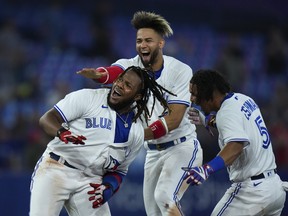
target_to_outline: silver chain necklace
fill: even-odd
[[[130,113],[127,114],[126,119],[125,121],[121,116],[121,115],[116,112],[116,113],[121,120],[124,124],[124,127],[127,128],[128,128],[129,125],[127,121],[130,114]]]

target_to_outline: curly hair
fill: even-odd
[[[142,113],[144,112],[144,117],[147,124],[148,119],[151,115],[154,109],[155,101],[155,99],[159,100],[164,109],[163,113],[167,112],[166,111],[170,112],[171,111],[169,108],[168,104],[163,95],[165,91],[166,92],[172,95],[177,96],[157,83],[154,77],[153,72],[151,72],[145,69],[141,68],[137,66],[129,66],[123,73],[119,75],[119,77],[123,76],[126,72],[131,70],[135,72],[140,78],[142,82],[142,88],[140,88],[140,92],[138,93],[142,94],[142,98],[140,100],[136,101],[136,105],[131,109],[137,108],[137,111],[134,117],[133,121],[137,121],[137,118],[141,118]],[[151,111],[147,108],[147,103],[151,95],[153,95],[153,105]],[[150,93],[152,92],[153,94]]]
[[[197,86],[197,90],[196,103],[197,104],[201,103],[199,102],[205,100],[207,101],[213,99],[213,92],[216,90],[223,94],[231,92],[231,88],[230,84],[226,81],[222,75],[215,70],[207,69],[200,69],[194,74],[190,81],[191,84]]]
[[[135,13],[131,21],[132,26],[137,30],[141,29],[142,28],[150,28],[154,30],[164,38],[164,37],[168,37],[167,38],[172,35],[173,35],[173,31],[168,22],[160,15],[156,14],[152,12],[140,11],[139,11]]]

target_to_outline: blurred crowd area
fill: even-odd
[[[183,1],[184,7],[191,6],[191,13],[183,14],[181,10],[174,10],[158,6],[153,0],[146,1],[150,5],[137,8],[135,1],[124,1],[126,5],[132,3],[126,7],[116,1],[88,1],[82,5],[76,1],[24,1],[10,0],[0,2],[0,89],[0,171],[10,171],[14,172],[31,171],[51,138],[45,135],[38,125],[39,117],[69,92],[85,87],[96,88],[97,84],[92,81],[79,76],[75,72],[84,67],[94,67],[109,65],[121,57],[126,58],[135,57],[135,32],[130,23],[133,13],[137,10],[150,10],[159,13],[168,19],[174,31],[174,35],[167,40],[164,53],[175,57],[191,66],[194,71],[203,68],[215,68],[229,79],[235,91],[240,91],[253,97],[261,108],[270,133],[278,166],[283,167],[288,167],[288,83],[287,24],[283,20],[279,11],[270,12],[268,18],[259,8],[259,14],[268,21],[273,16],[273,22],[265,22],[254,14],[255,20],[246,19],[246,24],[253,24],[254,28],[245,26],[245,13],[240,23],[235,19],[229,24],[229,16],[221,15],[221,21],[226,20],[225,28],[219,28],[219,22],[210,19],[205,21],[205,8],[201,18],[200,4],[193,12],[193,2]],[[199,137],[204,150],[204,160],[211,158],[218,152],[217,139],[207,136],[206,131],[199,128]],[[232,7],[236,14],[241,12],[237,5]],[[233,11],[228,8],[228,15],[232,16]],[[171,1],[162,1],[158,4],[165,4]]]

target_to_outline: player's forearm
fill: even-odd
[[[157,139],[166,135],[169,131],[164,117],[162,117],[160,118],[151,124],[146,128],[144,130],[144,140],[146,140]]]
[[[171,131],[179,127],[180,124],[182,120],[183,119],[176,116],[176,118],[172,117],[174,116],[168,115],[170,116],[165,116],[166,123],[169,131]]]
[[[96,69],[98,72],[105,73],[105,75],[95,80],[97,81],[104,84],[109,84],[113,83],[113,82],[123,71],[123,69],[117,66],[111,66],[107,67],[100,67]]]
[[[223,159],[225,163],[226,166],[228,166],[230,165],[239,157],[243,150],[244,145],[243,142],[231,142],[227,144],[226,144],[224,148],[223,148],[219,154]]]
[[[154,122],[148,127],[144,129],[144,139],[147,140],[156,139],[160,138],[164,136],[172,130],[178,128],[181,122],[187,107],[183,105],[177,105],[170,105],[170,108],[171,112],[167,115],[164,117],[159,118],[159,119]]]
[[[154,139],[154,136],[152,131],[150,127],[148,127],[144,129],[144,140],[150,140]]]
[[[103,182],[101,183],[105,184],[109,184],[112,188],[113,192],[113,194],[117,192],[125,176],[126,175],[116,172],[107,172],[103,177]]]

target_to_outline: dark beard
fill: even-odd
[[[149,62],[144,62],[141,56],[141,58],[140,58],[142,63],[146,69],[150,70],[148,71],[153,71],[152,69],[152,65],[155,63],[157,55],[158,55],[159,51],[157,50],[155,51],[151,54],[151,57]]]
[[[110,90],[107,97],[107,100],[109,107],[116,111],[118,111],[128,107],[132,107],[131,106],[134,102],[134,100],[133,99],[127,100],[125,100],[117,104],[112,104],[109,99],[111,94],[111,91],[113,90]]]

